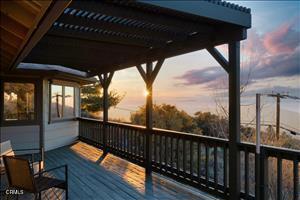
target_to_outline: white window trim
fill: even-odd
[[[49,111],[48,120],[48,124],[59,122],[68,121],[76,119],[76,88],[80,87],[79,86],[77,83],[64,81],[62,80],[50,80],[48,85],[49,89],[48,96],[49,105],[48,107]],[[52,116],[52,107],[51,109],[52,100],[51,96],[52,92],[52,85],[55,85],[62,86],[62,117],[53,119]],[[64,118],[65,97],[65,87],[73,87],[73,116],[71,117]]]

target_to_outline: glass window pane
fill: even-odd
[[[34,100],[34,84],[32,83],[17,83],[5,82],[4,85],[4,120],[6,121],[19,120],[33,120],[35,119]]]
[[[62,118],[62,86],[56,85],[51,85],[51,118],[53,119]]]
[[[64,118],[68,118],[73,117],[75,116],[74,109],[74,88],[72,87],[67,87],[66,85],[65,90],[65,96],[64,113]]]

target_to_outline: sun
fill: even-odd
[[[149,94],[149,91],[145,89],[143,94],[146,98]]]

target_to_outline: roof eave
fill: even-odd
[[[218,21],[224,22],[240,26],[247,28],[251,28],[251,16],[250,9],[245,8],[232,3],[222,2],[215,3],[208,1],[159,1],[141,0],[137,0],[137,2],[146,4],[160,7],[175,12],[182,12],[188,14],[211,19]]]

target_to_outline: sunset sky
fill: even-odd
[[[276,1],[269,1],[265,2],[259,1],[235,1],[235,3],[251,8],[252,18],[252,27],[248,32],[248,40],[241,42],[241,83],[248,82],[246,90],[242,95],[242,120],[246,122],[253,118],[255,97],[255,93],[267,93],[278,92],[300,97],[300,4],[296,1],[286,1],[282,2]],[[223,105],[227,105],[227,91],[228,81],[226,73],[210,55],[204,50],[166,59],[155,81],[153,98],[155,103],[166,103],[175,105],[192,115],[197,111],[207,111],[216,112],[216,101]],[[116,72],[109,90],[115,90],[119,93],[125,95],[123,100],[115,109],[111,109],[109,113],[111,118],[120,118],[124,120],[128,120],[131,112],[134,112],[137,108],[145,103],[145,98],[143,94],[146,86],[135,67]],[[290,100],[282,100],[282,122],[299,129],[300,119],[300,101]],[[268,98],[263,98],[263,116],[262,120],[272,121],[275,111],[274,99]],[[227,46],[222,46],[217,48],[227,57]]]

